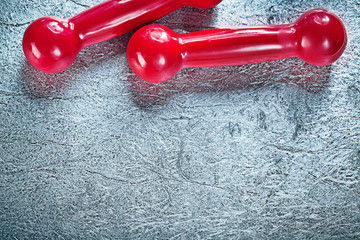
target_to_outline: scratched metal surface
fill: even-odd
[[[24,30],[32,20],[47,15],[70,17],[98,3],[102,0],[31,0],[0,0],[0,239],[44,238],[49,239],[96,239],[100,238],[139,239],[360,239],[360,233],[360,40],[360,2],[356,0],[310,0],[306,1],[264,0],[243,1],[225,0],[217,8],[209,10],[182,9],[156,22],[169,26],[179,32],[244,25],[292,23],[304,11],[317,7],[330,9],[342,18],[348,31],[349,44],[342,58],[330,67],[313,67],[295,59],[245,66],[184,70],[168,83],[157,85],[147,84],[135,77],[126,63],[125,50],[130,34],[88,48],[81,52],[74,65],[65,72],[54,75],[41,74],[28,65],[21,50],[21,40]]]

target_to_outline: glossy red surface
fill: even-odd
[[[305,13],[295,22],[291,24],[272,26],[258,26],[233,29],[213,29],[184,34],[178,34],[166,27],[159,25],[151,25],[143,27],[134,34],[130,40],[127,50],[127,59],[132,70],[143,80],[154,83],[159,83],[171,79],[180,69],[190,67],[209,67],[238,65],[277,60],[292,57],[298,57],[311,64],[319,66],[329,65],[340,57],[346,46],[347,38],[344,25],[336,15],[324,9],[314,9]]]
[[[70,19],[63,19],[55,17],[43,17],[31,23],[24,33],[23,42],[23,50],[28,61],[37,69],[48,73],[55,73],[60,72],[66,69],[72,64],[80,50],[88,46],[111,39],[133,30],[145,24],[163,17],[179,8],[186,6],[191,6],[199,8],[210,8],[216,6],[222,0],[187,0],[183,1],[173,0],[109,0],[85,11]]]

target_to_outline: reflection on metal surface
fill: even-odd
[[[171,81],[160,84],[154,84],[146,82],[135,76],[129,68],[128,80],[131,84],[130,90],[134,100],[140,107],[151,107],[155,105],[163,104],[174,96],[183,95],[194,92],[198,93],[205,92],[232,92],[240,90],[245,91],[266,86],[269,87],[275,84],[296,85],[307,91],[314,93],[322,91],[328,82],[331,71],[331,66],[327,66],[319,67],[308,64],[298,59],[290,59],[278,62],[274,62],[241,66],[226,68],[211,68],[182,70],[180,76]],[[232,68],[229,74],[230,68]]]

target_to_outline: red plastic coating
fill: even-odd
[[[55,73],[60,72],[66,69],[72,64],[80,50],[88,46],[102,42],[129,32],[145,24],[161,18],[170,13],[184,6],[190,6],[204,9],[216,6],[222,0],[110,0],[100,4],[81,13],[70,19],[64,19],[56,17],[45,17],[38,19],[31,23],[24,33],[23,42],[23,50],[28,61],[36,68],[41,71],[48,73]]]
[[[151,25],[143,27],[134,34],[130,40],[127,50],[127,59],[132,70],[143,80],[154,83],[159,83],[170,79],[181,69],[189,67],[210,67],[238,65],[270,61],[293,57],[298,57],[313,65],[322,66],[331,64],[339,58],[345,49],[347,39],[345,27],[342,22],[335,14],[323,9],[314,9],[305,13],[295,22],[291,24],[272,26],[258,26],[235,29],[213,29],[184,34],[178,34],[166,27],[159,25]]]

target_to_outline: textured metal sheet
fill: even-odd
[[[37,72],[26,62],[21,49],[22,34],[32,20],[47,15],[70,17],[102,0],[31,0],[0,0],[0,239],[46,238],[60,239],[79,238],[87,239],[110,238],[135,239],[305,239],[352,239],[360,238],[360,87],[359,73],[360,53],[360,2],[356,0],[309,0],[305,1],[265,0],[241,1],[225,0],[217,7],[210,10],[182,9],[158,21],[180,32],[244,25],[290,23],[308,9],[320,7],[331,10],[342,18],[348,31],[349,43],[342,58],[330,67],[313,67],[296,59],[234,67],[183,70],[171,81],[158,85],[147,84],[135,77],[126,63],[125,51],[130,34],[84,49],[72,67],[63,73],[52,75]]]

